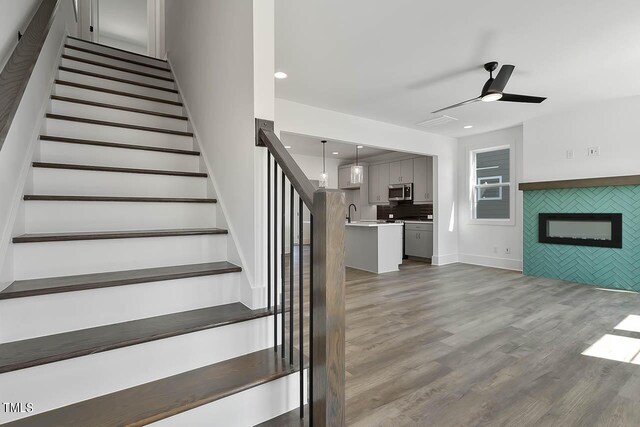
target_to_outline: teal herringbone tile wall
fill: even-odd
[[[551,190],[524,191],[524,274],[554,278],[617,289],[640,291],[640,186],[614,186]],[[547,244],[538,243],[538,213],[623,213],[623,249]]]

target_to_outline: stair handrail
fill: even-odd
[[[27,27],[0,73],[0,151],[3,146],[40,53],[45,42],[59,6],[62,0],[42,0]]]
[[[273,121],[256,119],[256,146],[267,147],[267,285],[268,307],[271,311],[271,298],[273,294],[274,314],[274,349],[280,352],[284,361],[287,353],[287,337],[285,331],[285,314],[289,313],[289,363],[294,364],[293,328],[295,307],[294,296],[294,249],[293,224],[295,192],[299,198],[298,282],[299,304],[298,336],[303,337],[303,275],[303,202],[309,210],[311,223],[310,232],[311,247],[310,251],[309,340],[309,374],[308,387],[309,425],[315,427],[340,427],[345,425],[345,228],[346,207],[344,191],[321,188],[316,189],[275,133]],[[290,184],[289,203],[290,207],[289,296],[289,310],[285,298],[285,202],[286,196],[285,175]],[[303,376],[300,374],[300,418],[304,417],[303,390]],[[278,313],[281,314],[281,349],[278,345]],[[304,340],[299,338],[299,352],[303,360]],[[280,307],[277,300],[279,283],[281,299]],[[282,178],[278,179],[278,166],[281,170]],[[278,213],[282,215],[278,226]],[[272,204],[272,182],[274,199]],[[278,274],[279,261],[281,275]]]

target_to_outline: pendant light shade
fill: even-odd
[[[359,165],[359,149],[356,145],[356,161],[355,165],[352,165],[350,170],[351,174],[351,184],[362,184],[363,182],[363,166]]]
[[[322,188],[326,188],[328,184],[328,175],[326,172],[325,146],[327,141],[325,140],[321,140],[322,146],[322,172],[320,176],[319,183],[319,187]]]

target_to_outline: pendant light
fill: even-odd
[[[320,176],[319,185],[320,188],[326,188],[328,183],[328,175],[326,172],[326,164],[325,153],[325,146],[327,142],[326,140],[321,140],[322,146],[322,172]]]
[[[359,165],[359,146],[356,146],[356,164],[351,166],[351,184],[362,184],[363,182],[363,166]]]

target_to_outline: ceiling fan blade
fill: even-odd
[[[544,97],[540,97],[524,95],[513,94],[503,93],[502,98],[498,101],[514,102],[525,103],[541,103],[548,98]]]
[[[479,97],[468,100],[437,110],[432,112],[433,113],[431,114],[436,113],[450,109],[473,103],[480,101],[482,99]]]
[[[504,90],[516,66],[510,65],[503,65],[500,70],[498,74],[494,80],[489,87],[487,92],[497,92],[502,93]]]

